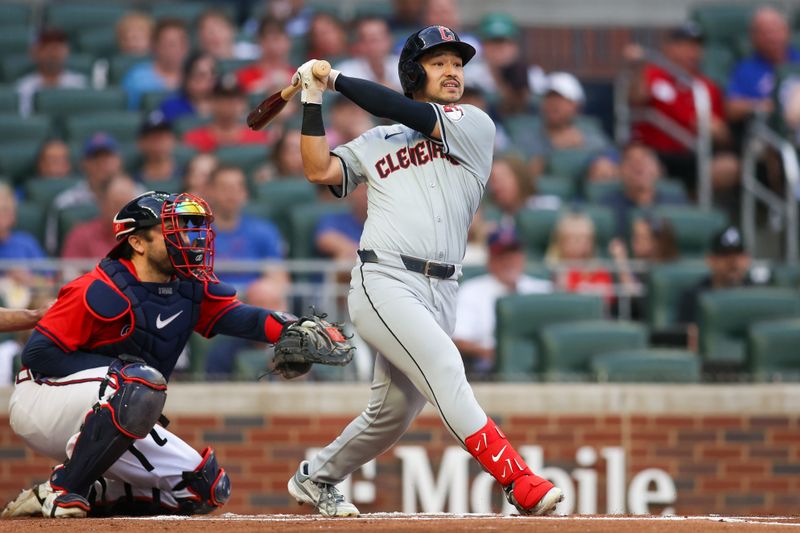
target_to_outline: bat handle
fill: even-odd
[[[331,68],[330,62],[323,60],[319,60],[312,66],[312,72],[315,77],[321,80],[322,79],[329,75]],[[288,86],[281,91],[281,98],[286,101],[290,100],[302,87],[302,83],[298,82],[297,84]]]

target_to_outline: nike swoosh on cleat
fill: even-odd
[[[492,458],[493,462],[498,462],[498,461],[504,452],[507,447],[507,445],[505,445],[496,456],[492,454]]]
[[[404,132],[400,131],[402,132],[386,133],[384,139],[387,140],[392,137],[398,135],[402,134]]]
[[[157,329],[161,329],[167,326],[173,321],[181,314],[182,314],[183,310],[182,310],[177,313],[167,318],[162,321],[159,313],[156,320],[156,325]]]

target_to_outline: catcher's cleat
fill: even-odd
[[[86,499],[78,494],[65,492],[51,492],[45,499],[42,505],[42,514],[44,517],[57,518],[85,518],[90,510],[90,504]]]
[[[563,499],[563,492],[548,481],[536,475],[527,475],[519,478],[504,488],[507,500],[523,515],[545,516],[554,513],[556,507]]]
[[[0,514],[0,518],[9,518],[35,516],[40,516],[42,513],[42,506],[47,495],[53,493],[48,481],[40,484],[35,485],[31,488],[25,489],[12,501],[8,503]]]
[[[333,484],[317,483],[311,480],[308,474],[309,461],[303,461],[294,475],[288,482],[288,491],[300,504],[307,503],[313,505],[323,516],[334,517],[356,517],[360,514],[358,509],[351,503],[346,501],[344,497]]]

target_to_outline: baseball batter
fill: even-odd
[[[263,342],[276,342],[295,317],[240,303],[231,287],[217,281],[213,271],[213,216],[205,201],[192,195],[149,192],[131,201],[115,216],[114,229],[118,243],[94,270],[63,286],[55,304],[44,314],[21,355],[25,366],[19,374],[10,402],[10,422],[13,430],[33,449],[60,462],[48,481],[25,490],[4,508],[2,517],[32,516],[73,517],[96,515],[200,514],[209,512],[226,503],[232,486],[210,447],[198,452],[166,428],[166,420],[161,416],[166,396],[167,383],[179,355],[193,330],[208,337],[221,333]]]
[[[360,261],[354,269],[348,301],[350,316],[359,334],[378,351],[369,405],[337,438],[308,462],[304,461],[289,482],[288,490],[300,503],[310,503],[326,516],[356,516],[359,511],[334,487],[350,473],[394,445],[428,401],[438,410],[443,422],[460,444],[503,486],[507,499],[523,514],[550,514],[562,498],[561,490],[533,473],[496,425],[479,406],[466,379],[461,357],[450,336],[454,329],[457,283],[465,250],[468,228],[486,187],[492,159],[495,127],[488,115],[473,106],[457,104],[464,89],[463,68],[476,51],[445,26],[429,26],[408,37],[400,57],[399,72],[405,97],[374,83],[350,77],[333,69],[326,80],[318,80],[312,75],[313,59],[300,67],[295,76],[302,81],[303,120],[301,150],[306,177],[313,182],[327,185],[341,198],[360,186],[368,187],[368,214],[360,244]],[[374,115],[400,123],[375,128],[330,153],[321,117],[322,94],[327,87],[338,91]]]

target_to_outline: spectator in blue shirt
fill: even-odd
[[[230,260],[283,260],[285,246],[276,226],[265,220],[243,214],[242,211],[248,200],[248,194],[245,176],[241,169],[231,166],[219,166],[210,175],[207,190],[208,199],[215,217],[213,226],[216,233],[215,242],[215,261]],[[260,278],[266,278],[275,283],[283,290],[288,286],[288,274],[283,267],[269,266],[264,271],[236,272],[228,272],[220,268],[215,269],[221,280],[242,289]]]
[[[183,68],[183,77],[180,88],[177,94],[162,101],[160,109],[167,121],[174,123],[177,119],[185,116],[210,117],[211,96],[217,75],[216,66],[216,60],[209,54],[202,52],[193,52],[185,62]]]
[[[32,235],[26,232],[15,230],[17,211],[16,199],[12,188],[4,182],[0,182],[0,260],[20,260],[25,262],[46,257],[40,245]],[[6,278],[6,282],[1,283],[0,294],[5,302],[13,306],[15,306],[28,300],[30,289],[37,285],[37,275],[24,266],[0,270],[0,278]]]
[[[621,189],[611,192],[602,199],[601,203],[610,208],[615,217],[615,236],[625,238],[630,234],[631,217],[636,210],[646,210],[663,204],[685,204],[685,198],[681,195],[657,190],[657,183],[662,172],[657,156],[651,148],[639,143],[631,143],[623,149],[622,158],[620,166]]]
[[[318,253],[323,256],[342,261],[354,261],[367,215],[367,198],[366,187],[356,187],[347,197],[349,204],[350,210],[346,212],[330,213],[322,216],[318,222],[315,232],[315,242]]]
[[[800,63],[800,51],[790,45],[790,30],[784,15],[773,7],[762,7],[754,13],[751,24],[750,36],[754,52],[750,56],[743,59],[735,66],[727,88],[727,111],[728,119],[734,122],[739,122],[748,118],[755,112],[772,113],[773,107],[771,96],[775,82],[775,70],[786,63]]]
[[[157,23],[154,33],[153,50],[154,57],[152,61],[145,61],[134,66],[125,76],[121,85],[128,95],[129,108],[133,110],[139,109],[140,101],[144,93],[155,91],[176,90],[180,86],[182,75],[182,66],[185,58],[189,51],[189,36],[184,22],[178,19],[163,19]]]

